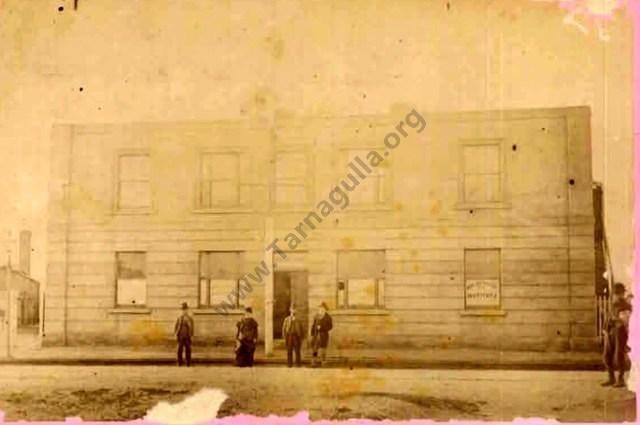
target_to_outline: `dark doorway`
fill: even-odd
[[[289,312],[289,307],[293,304],[296,308],[296,317],[303,322],[303,328],[307,333],[308,309],[308,297],[307,293],[308,279],[308,273],[305,271],[285,271],[281,272],[275,272],[274,279],[273,327],[274,339],[282,339],[282,325]]]
[[[274,339],[278,339],[282,338],[282,325],[284,320],[288,314],[288,310],[291,303],[291,279],[288,272],[276,272],[274,275],[274,293],[273,316],[273,323]]]

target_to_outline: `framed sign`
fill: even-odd
[[[465,303],[467,307],[496,307],[500,306],[500,285],[498,279],[472,279],[465,281]]]

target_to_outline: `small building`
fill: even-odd
[[[488,347],[506,349],[584,349],[596,342],[593,212],[589,112],[588,107],[430,114],[406,107],[378,116],[322,117],[276,116],[269,120],[111,124],[62,124],[54,126],[44,344],[157,343],[168,341],[181,303],[188,302],[196,318],[196,340],[206,344],[232,341],[242,306],[252,305],[267,351],[271,351],[289,305],[294,303],[308,323],[320,301],[328,304],[334,320],[333,344],[348,347]]]
[[[40,286],[39,282],[30,276],[31,268],[31,232],[27,230],[21,230],[17,242],[19,260],[17,266],[13,267],[9,266],[9,274],[7,274],[7,265],[0,265],[0,313],[4,318],[4,313],[6,309],[7,292],[7,278],[9,278],[11,295],[15,298],[17,318],[16,324],[20,327],[35,326],[39,324],[39,312]]]
[[[22,327],[37,326],[39,322],[39,282],[32,278],[22,271],[10,269],[10,290],[15,298],[17,318],[17,326]],[[0,266],[0,309],[3,316],[6,309],[7,290],[6,285],[7,275],[6,266]]]

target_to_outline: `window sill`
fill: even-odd
[[[228,207],[205,208],[203,209],[192,209],[192,213],[197,214],[225,214],[246,213],[250,213],[255,211],[247,207],[239,206],[230,206]]]
[[[316,211],[316,206],[310,205],[306,206],[294,205],[279,205],[273,207],[272,212],[275,213],[308,213],[312,210]]]
[[[477,310],[468,310],[460,311],[460,316],[465,317],[504,317],[507,315],[507,311],[495,309],[483,310],[479,309]]]
[[[478,202],[460,202],[455,204],[454,208],[458,210],[483,209],[508,209],[512,208],[511,203],[505,202],[488,202],[484,203]]]
[[[156,213],[155,209],[151,208],[147,208],[143,209],[117,209],[112,211],[112,214],[118,216],[144,215],[151,215]]]
[[[195,315],[219,315],[223,316],[230,315],[234,315],[239,316],[245,314],[243,313],[245,312],[240,309],[231,310],[227,310],[226,313],[222,313],[217,310],[212,309],[208,308],[200,308],[196,309],[193,309],[192,312]]]
[[[113,308],[108,311],[109,314],[149,314],[151,313],[151,309],[143,307],[115,307],[117,308]]]
[[[346,208],[342,209],[338,206],[333,205],[335,213],[346,213],[350,211],[363,212],[386,212],[394,210],[393,206],[385,203],[386,204],[379,204],[357,205],[349,204]]]
[[[388,310],[378,308],[366,309],[365,308],[361,309],[353,308],[348,309],[337,309],[330,312],[331,315],[342,316],[340,315],[347,316],[387,316],[391,314]]]

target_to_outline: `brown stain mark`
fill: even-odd
[[[278,119],[287,120],[291,119],[292,120],[296,118],[296,113],[295,111],[285,107],[277,107],[274,112],[274,116]]]
[[[366,389],[370,389],[373,387],[386,386],[385,379],[366,369],[359,369],[357,376],[347,369],[334,369],[325,371],[328,373],[322,375],[317,386],[326,394],[333,394],[338,395],[340,394],[359,393]]]
[[[416,257],[418,254],[418,250],[414,249],[413,248],[410,252],[410,256],[412,257]]]
[[[341,392],[359,392],[363,390],[366,385],[366,379],[360,376],[359,374],[357,379],[354,379],[346,374],[347,370],[343,371],[335,370],[335,372],[327,375],[316,385],[321,389],[322,393],[329,394],[335,394],[337,389]]]
[[[382,325],[387,329],[395,330],[400,323],[400,319],[392,315],[385,315],[387,316],[382,316]]]
[[[448,235],[448,231],[446,227],[438,227],[437,230],[438,234],[443,237],[449,236]]]
[[[346,249],[350,249],[353,248],[354,244],[354,242],[352,238],[350,237],[346,237],[341,240],[341,246]]]
[[[241,109],[249,115],[257,114],[259,115],[265,112],[274,107],[275,101],[272,91],[268,88],[258,86],[255,90],[249,97],[245,103],[241,105]]]
[[[256,93],[254,97],[254,104],[259,107],[263,107],[266,106],[267,102],[267,100],[266,96],[262,93]]]
[[[274,34],[266,38],[266,40],[269,46],[271,57],[276,61],[281,61],[284,55],[285,45],[284,41],[278,34]]]
[[[407,239],[408,237],[408,233],[406,232],[399,232],[398,234],[398,238],[401,239]]]
[[[400,202],[396,202],[394,206],[394,209],[397,211],[402,211],[404,208],[403,204]]]
[[[417,273],[421,272],[421,268],[419,264],[414,264],[412,268],[415,273]]]
[[[143,346],[152,343],[158,343],[163,341],[166,337],[166,331],[159,324],[148,319],[136,320],[129,325],[127,332],[134,346]]]
[[[94,198],[92,194],[82,186],[76,186],[69,189],[69,194],[62,202],[63,208],[79,213],[86,217],[90,217],[93,219],[106,218],[105,212],[110,211],[110,204]]]
[[[376,292],[375,287],[369,287],[368,289],[367,287],[366,294],[369,296],[374,297],[376,296]]]
[[[449,336],[442,336],[439,343],[440,348],[445,349],[449,348],[455,341],[453,337]]]
[[[439,215],[442,210],[442,201],[438,200],[437,200],[433,202],[432,205],[430,209],[430,214],[436,216],[434,215]]]

